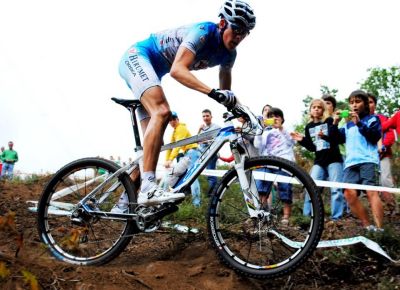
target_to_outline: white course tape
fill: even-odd
[[[174,229],[179,232],[185,233],[189,233],[189,232],[197,234],[200,231],[196,228],[190,228],[187,226],[178,224],[174,224],[168,221],[164,222],[162,224],[163,227],[166,227]]]
[[[91,184],[100,179],[104,179],[107,178],[108,174],[104,174],[96,177],[80,184],[75,185],[68,187],[65,188],[53,194],[52,199],[53,200],[55,200],[65,196],[73,192],[77,191],[82,188]]]
[[[330,240],[320,241],[317,246],[317,248],[336,247],[352,245],[358,243],[363,243],[366,247],[383,256],[392,262],[400,265],[400,260],[393,260],[379,245],[379,244],[369,239],[362,236],[355,236],[357,237],[345,238],[347,239]],[[280,238],[284,243],[293,248],[301,248],[304,244],[300,242],[293,241],[280,234],[274,230],[270,230],[270,232]]]
[[[317,186],[321,187],[325,187],[351,189],[366,190],[377,191],[390,192],[400,194],[400,189],[378,186],[364,185],[347,183],[339,182],[335,182],[319,180],[314,180]],[[294,184],[298,184],[298,180],[287,176],[273,174],[273,173],[258,172],[254,171],[253,173],[256,179],[264,180],[268,181],[277,182],[289,183]],[[226,172],[226,170],[213,170],[205,169],[202,174],[208,176],[213,176],[222,177]]]
[[[400,260],[394,260],[375,242],[362,236],[357,236],[351,238],[321,241],[318,243],[317,248],[336,247],[352,245],[358,243],[362,243],[368,248],[385,257],[393,263],[400,264]],[[69,216],[73,207],[73,204],[53,201],[56,199],[60,198],[94,182],[99,178],[104,178],[104,176],[100,176],[84,183],[70,187],[55,193],[52,200],[48,213],[56,215]],[[400,189],[384,187],[335,182],[318,180],[314,180],[317,186],[323,187],[344,188],[363,190],[385,191],[400,194]],[[253,171],[254,179],[295,184],[299,184],[296,178],[270,173]],[[302,248],[303,243],[290,240],[274,230],[269,231],[278,237],[289,246],[293,248]],[[173,225],[167,222],[168,223],[163,223],[163,226],[170,227],[182,232],[188,232],[197,233],[198,229],[180,225]],[[207,169],[202,172],[202,175],[221,177],[228,171],[224,170],[211,170]],[[27,201],[28,204],[35,205],[27,208],[32,212],[37,212],[37,201]]]

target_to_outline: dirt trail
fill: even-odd
[[[310,261],[291,275],[269,281],[262,281],[245,278],[240,276],[220,263],[210,246],[203,231],[198,234],[179,234],[163,229],[155,233],[137,235],[123,253],[116,259],[107,265],[96,267],[79,267],[60,262],[51,257],[39,240],[36,228],[36,215],[27,210],[26,200],[37,200],[45,181],[41,181],[33,184],[9,183],[0,182],[0,216],[4,216],[10,211],[17,213],[15,218],[17,233],[23,233],[23,244],[16,259],[15,253],[19,246],[16,233],[9,229],[0,229],[0,261],[11,273],[2,279],[0,266],[0,289],[30,289],[29,284],[24,280],[20,270],[26,270],[32,273],[42,289],[105,289],[109,290],[146,289],[306,289],[314,288],[331,289],[339,287],[343,289],[400,289],[400,267],[395,266],[361,246],[355,248],[354,253],[344,259],[340,249],[323,251],[319,249]],[[356,227],[353,220],[340,229],[327,227],[324,238],[332,238],[335,234],[344,232],[351,233],[350,227]],[[400,217],[391,218],[391,223],[399,225]]]

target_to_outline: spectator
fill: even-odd
[[[389,129],[382,132],[382,139],[378,143],[378,149],[380,160],[380,168],[381,172],[380,177],[380,182],[382,186],[387,187],[393,188],[394,186],[391,167],[392,152],[391,147],[395,142],[395,133],[393,129]],[[388,192],[381,192],[381,197],[386,204],[389,210],[392,215],[396,210],[396,202],[395,198],[392,193]],[[377,99],[374,95],[368,93],[370,114],[375,114]],[[381,114],[377,114],[381,123],[384,124],[389,118]]]
[[[2,158],[2,154],[5,150],[4,146],[2,146],[0,150],[1,150],[0,153],[0,178],[1,176],[2,169],[3,163],[2,165],[3,161]]]
[[[387,131],[390,128],[395,129],[397,133],[397,135],[400,135],[400,111],[398,111],[390,118],[383,123],[382,126],[383,131]]]
[[[205,108],[202,112],[203,124],[201,124],[199,130],[198,129],[198,134],[200,134],[211,131],[222,128],[220,126],[214,123],[212,123],[212,114],[210,110]],[[208,196],[210,196],[212,191],[214,188],[217,182],[217,177],[215,176],[208,176],[207,178],[209,187],[208,188],[208,193],[207,191]],[[216,169],[216,165],[218,158],[217,154],[213,156],[212,156],[210,160],[207,165],[207,169],[214,170]],[[205,151],[212,141],[206,141],[199,144],[199,148],[201,152]]]
[[[336,109],[337,103],[336,98],[333,96],[329,94],[325,94],[320,98],[324,101],[329,117],[334,117],[334,113]],[[350,208],[345,198],[343,198],[344,205],[343,212],[343,213],[350,214],[351,212]],[[342,156],[342,158],[345,158],[346,153],[345,146],[344,144],[339,144],[339,150]],[[345,121],[344,118],[340,124],[339,123],[339,128],[344,126],[345,125]]]
[[[338,143],[329,134],[333,124],[333,119],[329,115],[329,111],[326,109],[324,100],[319,99],[315,99],[310,103],[309,114],[311,122],[308,123],[305,128],[305,136],[298,132],[291,133],[292,138],[308,150],[315,153],[315,158],[314,163],[310,173],[311,177],[316,180],[327,180],[335,182],[342,182],[343,160],[339,150]],[[342,190],[338,188],[331,188],[331,218],[334,222],[338,220],[343,216],[344,199]],[[306,193],[303,210],[303,214],[307,216],[311,216],[311,201],[309,195]],[[330,109],[333,113],[333,104]]]
[[[118,165],[121,166],[121,157],[119,156],[117,156],[117,160],[114,162]]]
[[[324,94],[321,98],[324,102],[325,104],[325,108],[329,117],[332,117],[334,112],[336,108],[337,103],[335,97],[332,96],[328,94]]]
[[[3,178],[7,178],[11,180],[13,177],[13,173],[14,165],[18,160],[18,155],[16,151],[12,149],[14,145],[12,141],[9,141],[8,144],[9,148],[8,150],[4,150],[1,155],[1,159],[3,163],[1,174],[2,179]]]
[[[290,160],[295,161],[294,153],[293,150],[294,142],[287,131],[283,128],[284,118],[283,112],[278,108],[271,108],[268,114],[268,118],[274,118],[274,123],[271,128],[266,126],[262,135],[255,136],[254,141],[254,146],[259,149],[259,154],[263,156],[270,156],[268,155],[276,156]],[[292,188],[291,184],[285,183],[278,183],[279,198],[283,203],[283,217],[281,221],[282,225],[288,225],[291,213],[292,195]],[[261,202],[264,207],[268,204],[268,196],[271,191],[273,184],[269,181],[265,181],[257,180],[257,186],[260,196]],[[262,169],[266,172],[269,172],[277,174],[282,174],[287,175],[282,171],[270,169]]]
[[[344,165],[343,181],[347,183],[369,185],[375,186],[379,184],[379,157],[377,144],[381,136],[382,129],[379,119],[376,115],[370,115],[368,96],[363,90],[356,90],[350,94],[348,100],[351,110],[346,125],[338,130],[337,125],[340,119],[340,112],[336,112],[335,116],[333,129],[336,130],[339,143],[346,142],[346,157]],[[383,207],[377,191],[367,189],[366,193],[371,209],[374,221],[376,226],[372,225],[369,220],[367,211],[363,205],[359,200],[357,190],[353,189],[345,189],[344,194],[352,211],[361,221],[363,227],[369,231],[382,231],[383,221]]]
[[[268,119],[268,114],[272,107],[271,105],[267,104],[263,107],[262,111],[262,115],[263,119],[264,120]],[[263,124],[264,125],[265,125],[264,121]]]
[[[186,156],[190,158],[192,164],[194,164],[200,156],[200,152],[197,144],[190,144],[181,147],[177,147],[171,150],[167,150],[166,156],[165,167],[170,168],[174,159],[177,157],[180,151]],[[186,138],[191,137],[191,135],[185,124],[180,122],[178,116],[176,112],[172,112],[171,117],[169,123],[174,130],[171,137],[171,143],[179,141]],[[201,202],[200,195],[200,185],[197,179],[191,184],[192,202],[195,207],[200,207]]]

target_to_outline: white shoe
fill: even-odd
[[[114,205],[114,206],[111,210],[112,213],[127,213],[128,209],[128,205],[129,201],[126,192],[123,192],[120,197],[118,203]]]
[[[128,206],[124,207],[120,207],[119,205],[114,205],[114,207],[112,208],[110,212],[113,213],[123,214],[128,212]]]
[[[170,192],[166,191],[159,187],[155,184],[149,191],[145,192],[140,191],[138,195],[138,198],[137,203],[146,205],[153,204],[160,204],[166,202],[172,202],[177,200],[182,199],[185,197],[185,193],[178,193]]]

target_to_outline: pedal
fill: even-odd
[[[177,204],[164,204],[159,208],[158,208],[156,212],[155,212],[151,215],[147,216],[145,219],[146,224],[149,223],[151,223],[157,220],[160,220],[165,216],[177,211],[179,208],[175,205]]]
[[[148,232],[152,232],[158,229],[161,225],[161,219],[165,216],[171,214],[179,209],[176,204],[172,203],[164,204],[157,207],[141,207],[137,209],[138,217],[136,222],[138,227],[141,231]]]

